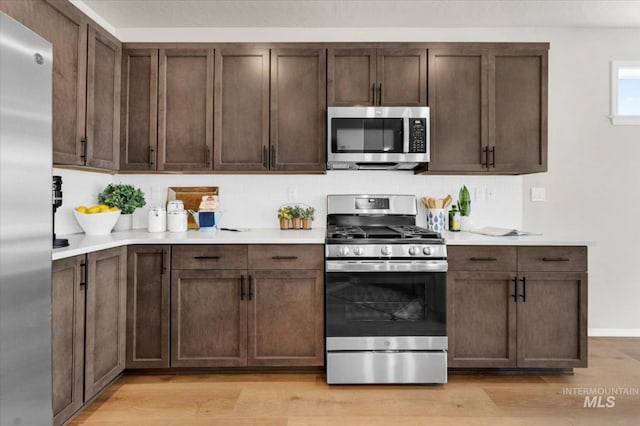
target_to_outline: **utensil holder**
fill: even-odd
[[[427,228],[432,231],[439,232],[443,232],[446,228],[446,215],[447,209],[433,209],[429,208],[431,209],[427,209]]]

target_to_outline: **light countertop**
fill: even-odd
[[[326,228],[315,228],[311,230],[282,230],[275,228],[256,228],[241,232],[215,230],[211,232],[200,232],[194,229],[184,233],[150,233],[143,229],[121,232],[113,232],[104,236],[88,236],[83,233],[60,236],[69,240],[71,246],[53,250],[52,260],[56,260],[105,249],[127,245],[140,244],[324,244]],[[482,245],[549,246],[587,246],[593,244],[589,241],[560,236],[543,235],[537,236],[505,237],[495,237],[465,232],[443,232],[447,245]]]

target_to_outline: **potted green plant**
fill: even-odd
[[[115,207],[121,210],[121,215],[113,230],[119,231],[128,230],[132,229],[132,215],[136,208],[146,206],[145,195],[141,190],[130,185],[122,184],[109,184],[98,196],[99,203],[104,204],[110,207]]]
[[[459,191],[458,203],[458,207],[460,211],[461,218],[460,219],[460,224],[461,230],[466,231],[470,231],[473,227],[473,222],[470,217],[471,203],[471,199],[469,191],[465,184]]]
[[[314,219],[315,208],[313,207],[308,207],[305,209],[303,209],[302,216],[302,229],[309,230],[311,229],[312,222]]]
[[[298,230],[296,229],[300,229],[301,225],[301,220],[303,213],[303,208],[297,205],[291,209],[292,223],[292,228]]]
[[[279,208],[278,213],[278,217],[280,224],[280,229],[285,230],[289,228],[289,221],[292,217],[292,210],[291,206],[283,206]]]

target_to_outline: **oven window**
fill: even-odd
[[[376,336],[446,336],[446,273],[414,273],[380,272],[336,273],[327,273],[326,286],[326,328],[328,337]]]
[[[399,118],[373,118],[369,119],[353,118],[333,118],[331,127],[332,131],[332,152],[337,153],[403,153],[403,119]]]

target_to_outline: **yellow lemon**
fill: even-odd
[[[119,208],[115,207],[112,207],[108,210],[111,212],[119,211]]]
[[[88,209],[87,209],[86,213],[93,214],[93,213],[97,213],[101,211],[99,206],[93,206]]]
[[[105,205],[101,204],[103,205],[99,205],[100,212],[107,212],[111,211],[109,206]]]
[[[87,208],[87,207],[82,205],[77,207],[76,208],[75,210],[81,213],[86,213],[88,209]]]

